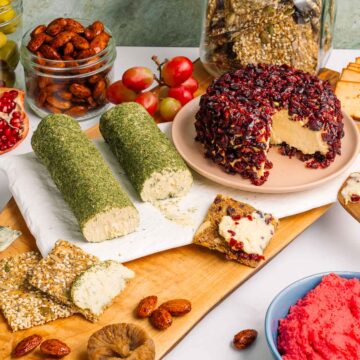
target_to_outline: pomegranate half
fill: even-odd
[[[21,90],[13,88],[0,87],[0,155],[5,153],[15,148],[24,140],[28,133],[29,129],[29,120],[24,108],[25,93]]]

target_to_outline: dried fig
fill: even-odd
[[[89,339],[87,348],[89,360],[113,360],[118,359],[141,360],[155,360],[155,346],[153,340],[149,338],[145,331],[133,324],[121,323],[123,324],[115,324],[106,326],[94,333]]]

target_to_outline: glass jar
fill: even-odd
[[[109,85],[113,82],[114,78],[113,66],[116,56],[116,48],[114,39],[111,37],[105,49],[95,55],[84,59],[58,60],[51,60],[31,53],[27,48],[30,39],[31,29],[23,36],[20,54],[21,52],[21,62],[24,68],[25,79],[25,83],[27,94],[27,102],[32,109],[38,116],[43,117],[52,113],[65,113],[75,118],[79,121],[87,120],[98,115],[103,112],[108,105],[106,98],[106,91]],[[84,27],[89,26],[91,22],[85,20],[77,19]],[[106,32],[111,35],[110,29],[105,28]]]
[[[16,79],[15,71],[19,62],[20,57],[19,52],[19,47],[22,35],[22,19],[23,7],[22,0],[0,0],[0,86],[14,87]]]
[[[325,63],[332,47],[336,8],[336,0],[207,0],[204,12],[203,27],[200,50],[201,60],[207,70],[214,76],[218,76],[227,71],[234,70],[240,66],[252,63],[288,64],[296,68],[315,74]]]

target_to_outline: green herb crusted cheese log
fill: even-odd
[[[177,197],[185,195],[189,190],[192,184],[192,175],[183,160],[167,137],[160,130],[153,119],[141,105],[131,102],[121,104],[110,109],[103,114],[100,121],[100,130],[102,135],[124,169],[130,181],[140,196],[142,200],[150,202],[171,197]]]
[[[139,222],[139,216],[137,210],[112,173],[110,169],[95,146],[82,131],[78,123],[71,117],[64,115],[49,115],[41,121],[32,138],[32,147],[39,160],[45,165],[57,187],[72,210],[79,223],[82,233],[88,242],[99,242],[119,236],[125,235],[135,231]]]

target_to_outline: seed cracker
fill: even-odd
[[[98,320],[97,316],[89,311],[81,309],[74,305],[71,299],[71,287],[77,276],[86,270],[91,266],[99,263],[99,259],[96,257],[87,253],[80,248],[64,240],[59,240],[51,251],[48,256],[41,260],[39,264],[29,278],[30,284],[50,296],[55,300],[70,307],[75,312],[83,314],[85,318],[93,322]]]
[[[257,267],[261,261],[249,259],[241,257],[241,251],[234,251],[224,239],[219,235],[218,227],[222,217],[228,215],[245,217],[257,210],[250,205],[233,199],[224,195],[218,194],[211,205],[203,222],[195,234],[193,239],[193,243],[218,252],[225,254],[227,259],[239,262],[247,266],[254,267]],[[278,226],[278,220],[269,214],[263,214],[269,216],[269,220],[275,228]]]
[[[72,315],[73,313],[70,308],[56,302],[46,295],[31,286],[26,279],[28,275],[37,265],[41,259],[41,255],[36,252],[28,252],[11,257],[5,258],[0,260],[0,307],[4,315],[12,330],[16,331],[29,328],[49,322],[60,318],[64,318]]]

